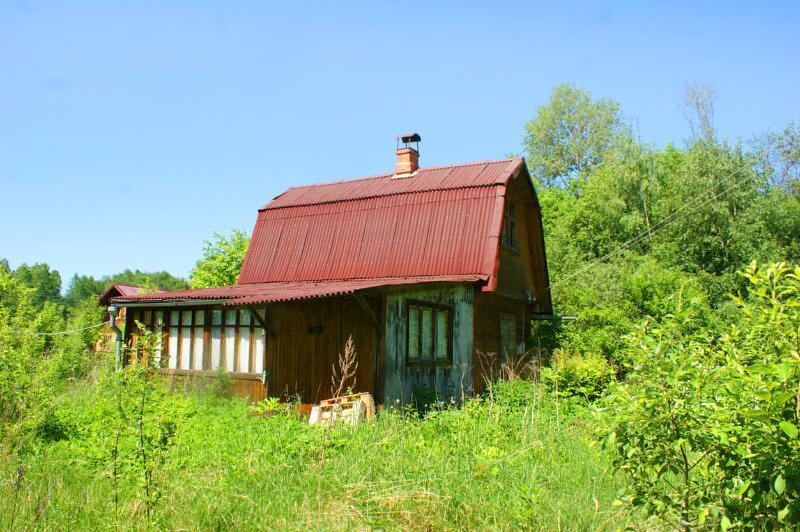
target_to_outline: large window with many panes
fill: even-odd
[[[452,336],[452,311],[448,307],[419,302],[412,302],[407,305],[408,327],[408,337],[407,360],[410,365],[439,364],[449,364],[451,360]]]
[[[215,371],[221,369],[230,372],[260,374],[264,369],[265,332],[261,325],[266,319],[266,309],[257,309],[259,320],[247,309],[172,308],[155,310],[130,309],[130,316],[133,320],[141,322],[150,330],[155,332],[161,340],[156,353],[160,366],[166,369],[177,370]]]

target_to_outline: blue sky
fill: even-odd
[[[659,6],[649,2],[283,2],[52,2],[0,0],[0,256],[16,264],[45,261],[60,271],[65,284],[74,272],[100,276],[129,267],[187,275],[211,233],[252,228],[259,207],[290,185],[379,173],[392,170],[395,134],[414,130],[422,134],[422,166],[498,158],[520,150],[523,124],[545,103],[553,86],[563,80],[617,101],[646,142],[681,143],[689,131],[681,109],[681,89],[693,79],[711,84],[717,92],[717,125],[724,137],[745,139],[800,119],[800,42],[797,38],[800,2],[672,2]]]

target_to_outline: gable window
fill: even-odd
[[[516,335],[516,320],[515,316],[507,314],[501,314],[499,322],[500,328],[500,360],[508,360],[512,358],[516,355],[517,346]]]
[[[449,364],[451,357],[451,331],[452,325],[451,308],[424,303],[413,302],[408,304],[408,364]]]
[[[517,234],[517,218],[515,204],[509,201],[506,206],[503,223],[502,240],[503,246],[514,250],[519,250],[519,244]]]

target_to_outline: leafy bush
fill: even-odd
[[[664,520],[668,525],[683,528],[712,525],[772,528],[800,523],[800,342],[800,267],[790,268],[783,263],[760,268],[754,263],[743,275],[749,284],[746,296],[734,298],[740,309],[740,321],[721,334],[704,328],[687,335],[683,322],[691,316],[676,315],[659,322],[650,320],[636,333],[631,355],[636,364],[627,384],[616,387],[604,412],[610,422],[605,442],[616,451],[615,464],[629,476],[625,500]]]
[[[588,400],[593,400],[603,395],[608,387],[615,379],[615,370],[602,356],[594,353],[583,354],[570,352],[559,348],[554,354],[550,366],[542,369],[540,375],[541,381],[546,388],[561,397],[576,396]]]
[[[501,380],[491,384],[487,390],[492,400],[498,405],[513,408],[522,408],[535,402],[537,393],[536,384],[530,380],[515,380],[509,381]]]

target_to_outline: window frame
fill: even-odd
[[[515,202],[507,200],[504,211],[503,220],[503,225],[501,239],[501,243],[502,247],[518,253],[520,251],[520,247],[518,231],[519,228]]]
[[[499,346],[498,353],[501,360],[508,360],[509,358],[513,358],[517,356],[517,349],[518,345],[517,340],[517,316],[514,314],[501,312],[498,316],[498,322],[499,335],[498,333]],[[513,324],[512,330],[513,336],[513,348],[511,353],[504,353],[503,322],[504,319],[510,319]]]
[[[454,310],[452,306],[418,300],[407,300],[405,306],[406,344],[406,365],[412,367],[451,367],[453,362]],[[447,312],[446,349],[445,357],[436,359],[434,350],[433,357],[409,357],[412,334],[410,327],[410,312],[412,307],[419,309],[419,317],[417,321],[417,337],[420,347],[422,340],[422,310],[432,310],[432,343],[435,349],[438,342],[438,313]]]
[[[127,312],[131,323],[137,320],[152,332],[156,329],[156,313],[161,312],[161,320],[163,324],[160,331],[161,347],[159,371],[166,374],[187,375],[214,374],[212,352],[212,328],[220,329],[220,367],[227,367],[225,328],[234,328],[232,360],[234,370],[225,372],[237,378],[246,378],[250,376],[261,378],[261,373],[253,373],[257,365],[256,356],[256,334],[259,330],[266,335],[265,331],[258,320],[253,316],[254,311],[249,308],[240,306],[230,307],[219,305],[185,305],[128,308]],[[177,349],[175,367],[170,367],[170,329],[176,329]],[[246,354],[248,371],[242,371],[241,363],[240,342],[245,333],[249,339]],[[255,312],[263,310],[263,319],[269,322],[271,309],[269,305],[256,307]],[[182,353],[182,343],[185,328],[189,330],[188,354]],[[212,323],[214,311],[222,311],[221,323],[216,325]],[[202,353],[197,351],[195,339],[201,334],[203,341]],[[249,325],[241,324],[241,312],[250,313]],[[228,325],[226,311],[234,311],[234,322]],[[203,325],[197,323],[197,312],[203,312]],[[126,336],[131,340],[136,333],[134,326]],[[188,356],[188,367],[183,368],[185,356]],[[171,321],[173,315],[177,316],[177,322],[174,326]],[[184,323],[184,312],[188,313],[188,323]],[[149,312],[149,321],[142,321]],[[266,340],[262,343],[263,349],[267,348]],[[199,361],[199,368],[194,366]]]

